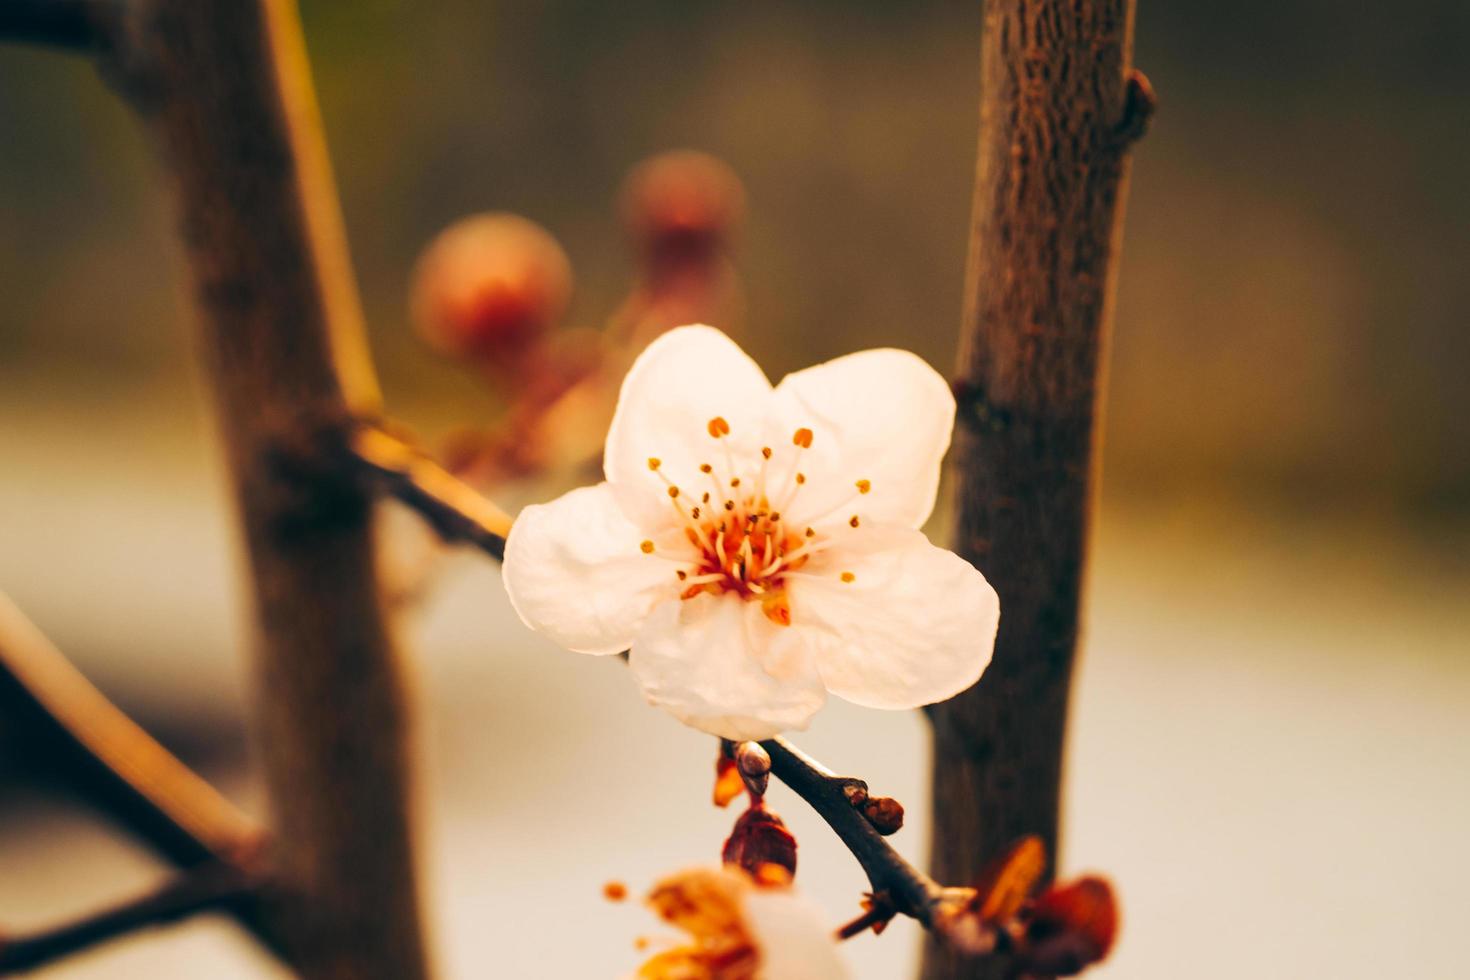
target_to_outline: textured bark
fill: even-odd
[[[306,978],[409,980],[426,976],[411,846],[406,697],[376,584],[369,488],[340,465],[355,418],[376,412],[377,397],[295,7],[286,0],[135,0],[113,46],[112,75],[155,131],[177,181],[182,230],[200,314],[198,344],[214,394],[244,532],[258,621],[256,723],[272,801],[279,892],[270,903],[294,964]]]
[[[993,663],[976,687],[929,712],[934,727],[933,876],[952,886],[973,881],[985,862],[1022,834],[1039,834],[1056,855],[1064,737],[1096,468],[1100,396],[1120,240],[1129,142],[1139,134],[1153,103],[1145,81],[1130,69],[1132,0],[988,0],[984,20],[980,137],[959,371],[960,422],[954,458],[958,479],[957,550],[984,572],[1000,593],[1002,614]],[[995,964],[961,959],[930,939],[923,974],[929,980],[997,975]]]

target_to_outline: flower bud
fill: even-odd
[[[892,835],[902,828],[904,817],[904,807],[896,800],[889,797],[869,797],[862,806],[863,815],[879,834],[885,836]]]
[[[545,334],[566,311],[572,284],[571,266],[565,252],[551,235],[535,223],[508,213],[487,213],[464,218],[442,231],[422,254],[414,274],[410,311],[418,333],[435,349],[450,356],[486,360],[513,359]]]
[[[767,789],[771,767],[771,759],[765,749],[756,742],[747,741],[739,744],[735,751],[735,760],[748,791],[753,799],[763,796]]]
[[[787,877],[795,875],[797,842],[779,817],[756,802],[738,819],[722,850],[724,864],[738,866],[758,880],[762,879],[766,866],[774,865],[782,869]]]
[[[745,193],[741,181],[727,165],[712,156],[696,151],[683,150],[660,154],[641,163],[630,173],[622,192],[622,209],[629,231],[646,261],[705,260],[725,250],[744,221]]]

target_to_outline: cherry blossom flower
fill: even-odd
[[[644,964],[637,975],[640,980],[840,980],[848,975],[837,952],[834,934],[815,907],[794,892],[787,881],[772,883],[756,880],[736,868],[692,869],[659,881],[649,896],[648,904],[666,920],[688,934],[690,942],[658,953]]]
[[[693,727],[734,740],[758,739],[805,727],[830,692],[863,706],[903,710],[949,698],[973,684],[989,662],[999,615],[997,595],[978,570],[951,552],[932,545],[918,529],[932,511],[956,408],[945,379],[912,353],[888,349],[862,351],[786,376],[774,389],[752,359],[718,329],[692,325],[667,332],[640,354],[624,381],[604,452],[605,482],[523,510],[505,545],[504,580],[513,606],[526,624],[571,650],[602,656],[630,649],[630,666],[646,697]]]

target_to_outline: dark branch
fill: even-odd
[[[5,0],[0,5],[0,40],[25,42],[78,51],[95,51],[107,49],[112,43],[114,27],[121,14],[123,0]]]
[[[936,905],[942,897],[943,889],[934,881],[911,865],[891,847],[860,809],[861,801],[866,799],[866,784],[859,780],[834,775],[782,737],[761,742],[771,758],[771,771],[818,812],[858,860],[873,887],[874,894],[885,898],[896,911],[929,925]]]
[[[93,806],[179,867],[248,861],[262,849],[264,836],[256,824],[131,720],[85,679],[6,596],[0,593],[0,718],[26,746],[33,760],[42,763]],[[252,913],[241,919],[270,949],[279,950],[278,938],[263,920]]]
[[[120,904],[86,916],[73,922],[32,934],[12,938],[0,934],[0,976],[29,971],[102,943],[142,929],[175,922],[202,912],[252,906],[264,883],[264,877],[228,864],[213,863],[199,866],[174,878],[155,890]]]
[[[414,510],[430,524],[445,541],[475,545],[497,560],[503,559],[506,536],[512,520],[486,498],[413,447],[380,430],[365,427],[357,431],[351,442],[352,458],[390,494]]]

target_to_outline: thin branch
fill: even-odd
[[[363,426],[351,437],[350,450],[355,461],[390,494],[414,510],[429,523],[446,542],[466,543],[478,547],[497,560],[503,559],[505,539],[511,524],[511,518],[483,496],[413,447],[378,429]]]
[[[860,780],[837,776],[782,737],[760,742],[772,759],[771,772],[800,796],[823,818],[853,854],[866,874],[876,895],[884,895],[896,910],[929,926],[936,904],[944,894],[942,887],[899,855],[863,814],[854,801],[866,798],[866,784]],[[853,793],[860,787],[861,795]]]
[[[4,594],[0,594],[0,709],[9,723],[23,726],[29,751],[64,755],[63,766],[84,776],[79,786],[89,800],[174,863],[185,866],[212,859],[225,859],[254,848],[262,834],[253,822],[131,720],[90,684]]]
[[[0,5],[0,40],[29,43],[82,52],[93,52],[105,49],[111,44],[124,0],[5,0]]]
[[[30,971],[102,943],[142,929],[173,923],[203,912],[222,910],[236,910],[252,904],[264,886],[264,877],[228,864],[212,863],[193,868],[145,894],[63,925],[32,934],[15,936],[0,935],[0,976]]]
[[[264,847],[264,831],[129,718],[83,677],[5,595],[0,594],[0,716],[16,729],[31,756],[64,778],[69,788],[177,866],[184,868],[213,863],[248,864]],[[241,921],[273,951],[281,950],[279,937],[253,909]]]

